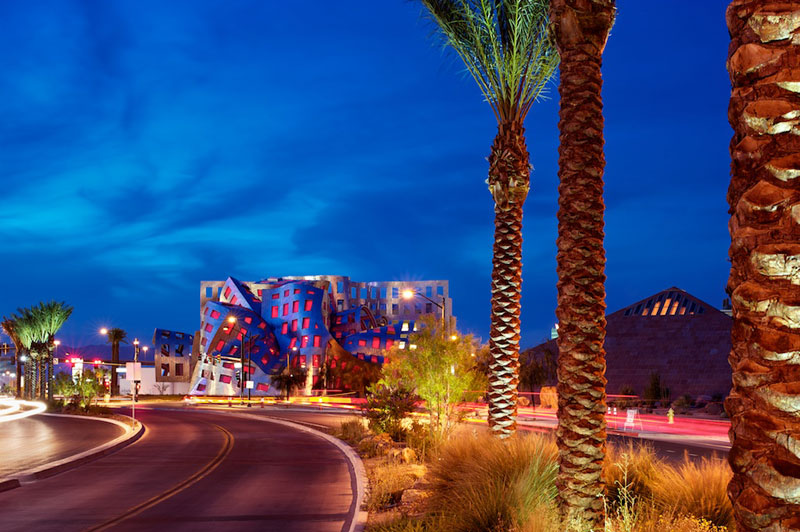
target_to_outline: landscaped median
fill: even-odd
[[[26,484],[52,476],[110,454],[138,440],[143,434],[145,430],[143,425],[129,417],[115,414],[102,416],[48,413],[39,415],[64,419],[72,418],[116,425],[123,430],[122,434],[100,445],[59,459],[27,468],[20,468],[0,478],[0,492],[16,488]]]
[[[362,456],[369,481],[365,507],[369,512],[367,532],[451,531],[472,531],[564,532],[570,525],[560,523],[554,506],[558,452],[552,434],[520,433],[505,442],[493,437],[486,431],[461,424],[442,442],[433,441],[424,425],[409,421],[391,435],[370,431],[364,419],[355,418],[342,424],[335,434],[352,445]],[[726,492],[731,473],[727,463],[720,459],[690,460],[688,456],[676,464],[661,460],[647,444],[609,447],[604,471],[607,484],[606,504],[608,519],[607,532],[723,532],[733,530],[732,511]]]

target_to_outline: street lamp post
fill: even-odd
[[[446,322],[445,312],[446,304],[446,297],[442,295],[442,302],[441,304],[419,292],[411,289],[406,289],[402,291],[402,297],[407,300],[413,299],[416,296],[421,297],[435,305],[441,310],[441,319],[442,335],[445,336],[447,331],[449,328]]]
[[[255,336],[248,335],[241,326],[239,329],[242,336],[240,343],[240,358],[241,372],[239,381],[240,389],[240,404],[243,404],[244,374],[244,352],[245,338],[252,340]],[[248,384],[252,379],[251,369],[252,371],[251,353],[249,347],[248,352],[247,380]],[[237,318],[234,316],[229,316],[227,320],[231,325],[231,328],[237,322]],[[247,406],[252,408],[251,397],[251,389],[248,385],[247,389],[248,391],[248,401]]]

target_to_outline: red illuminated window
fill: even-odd
[[[288,303],[285,303],[283,306],[283,316],[287,316],[288,314],[289,307]]]
[[[312,361],[312,365],[314,368],[318,368],[320,365],[320,355],[313,355]]]
[[[280,295],[280,294],[276,292],[277,293],[272,294],[272,299],[279,299]]]
[[[313,303],[312,300],[306,300],[304,306],[304,310],[306,311],[310,311],[312,308]]]
[[[219,379],[220,382],[223,383],[227,384],[231,383],[232,379],[233,378],[229,375],[221,375]]]
[[[252,322],[252,317],[245,317],[244,321],[246,322],[244,323],[251,324]]]
[[[297,319],[293,319],[291,323],[291,329],[293,332],[297,331],[297,327],[298,323],[297,324]]]
[[[387,329],[387,333],[390,334],[396,334],[395,328],[393,326],[389,326]]]
[[[276,318],[279,317],[279,307],[277,306],[273,306],[271,312],[271,316],[272,318]]]
[[[215,350],[217,351],[221,351],[225,344],[225,341],[223,340],[219,340],[216,346]]]
[[[283,322],[281,331],[285,336],[288,332],[288,324],[287,322]]]
[[[234,295],[230,302],[230,303],[235,305],[238,301],[238,300],[237,296]]]
[[[205,326],[205,330],[208,332],[211,332],[213,329],[213,325],[209,323]]]
[[[266,322],[262,321],[261,321],[258,326],[258,328],[263,329],[267,328],[266,327]]]
[[[289,290],[285,290],[283,295],[285,296],[283,297],[288,297],[289,293]]]
[[[212,319],[216,319],[220,317],[221,313],[217,310],[212,310],[210,316]]]
[[[308,329],[310,325],[310,318],[306,317],[302,319],[302,329]]]
[[[234,364],[231,362],[225,362],[221,365],[226,369],[234,369]]]
[[[342,322],[342,318],[341,316],[337,316],[336,320],[336,324],[341,324]]]
[[[378,357],[376,355],[372,355],[374,356],[371,356],[371,362],[373,363],[377,363],[378,361]]]
[[[258,289],[257,292],[258,297],[261,298],[262,296],[263,291],[262,289]]]
[[[262,391],[268,391],[269,389],[269,384],[263,383],[258,383],[257,386],[257,390]]]
[[[299,301],[294,301],[292,305],[292,312],[295,313],[299,311]]]
[[[201,345],[205,346],[207,343],[207,338],[202,338],[201,341]]]
[[[234,355],[235,355],[238,350],[239,347],[236,345],[232,345],[229,353],[233,356]]]
[[[293,294],[298,294],[300,293],[300,289],[294,289]]]
[[[316,347],[320,347],[320,344],[321,338],[319,335],[315,335],[313,341],[313,346]]]
[[[308,346],[309,337],[307,335],[303,335],[301,341],[301,348],[304,348]]]
[[[358,341],[358,345],[361,346],[366,346],[366,340],[364,339],[359,339]]]
[[[291,338],[291,339],[289,347],[292,348],[296,347],[296,342],[297,338],[295,337]]]
[[[391,339],[387,339],[386,342],[386,348],[387,350],[392,348],[394,342],[395,341]]]
[[[380,347],[380,338],[376,336],[377,337],[373,337],[372,342],[372,347],[375,349],[379,349]]]
[[[230,286],[227,286],[224,292],[224,297],[227,298],[230,296],[231,292],[232,291]]]

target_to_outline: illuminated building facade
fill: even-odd
[[[287,366],[307,369],[306,394],[317,383],[325,366],[326,358],[335,351],[370,363],[383,364],[385,351],[396,345],[403,349],[416,320],[426,313],[455,325],[447,281],[378,282],[359,283],[342,276],[306,276],[298,277],[270,278],[255,282],[242,282],[231,277],[224,281],[201,281],[201,328],[193,338],[184,334],[185,342],[193,342],[189,381],[192,394],[237,396],[250,380],[250,394],[274,396],[280,392],[272,385],[270,374]],[[164,349],[165,362],[156,362],[157,370],[163,364],[177,378],[172,369],[180,356],[168,350],[177,343],[169,341],[179,333],[157,330],[155,340],[157,356]],[[409,290],[420,295],[409,299],[403,299],[403,292]],[[164,336],[165,343],[159,344],[159,335]]]

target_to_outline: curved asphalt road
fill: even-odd
[[[123,429],[114,424],[89,418],[37,415],[0,424],[0,478],[8,477],[17,472],[38,467],[83,452],[112,440],[123,433]]]
[[[186,531],[210,530],[217,531],[344,531],[349,530],[354,496],[349,465],[341,451],[323,439],[282,425],[211,412],[178,412],[137,409],[137,416],[148,429],[140,440],[114,454],[53,477],[0,494],[0,527],[4,532],[19,531],[153,530]]]

